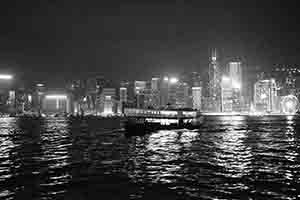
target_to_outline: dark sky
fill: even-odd
[[[205,70],[207,67],[209,50],[215,47],[219,49],[223,61],[239,58],[251,65],[260,65],[267,68],[275,64],[300,64],[300,20],[296,4],[291,1],[248,1],[213,0],[207,1],[202,0],[192,1],[156,1],[107,1],[109,4],[99,0],[95,1],[83,0],[47,0],[11,1],[1,2],[0,11],[0,70],[10,70],[23,76],[27,79],[40,81],[45,80],[55,83],[89,74],[98,73],[112,79],[141,79],[148,78],[152,75],[169,72],[174,73],[196,70]]]

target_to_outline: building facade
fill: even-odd
[[[116,113],[117,111],[116,91],[116,89],[114,88],[103,88],[101,95],[101,98],[99,108],[100,115],[112,115]]]
[[[217,54],[216,50],[213,50],[212,55],[210,60],[209,69],[209,82],[208,86],[209,88],[209,97],[213,100],[212,105],[212,112],[220,112],[221,110],[221,72],[220,65],[217,58]]]
[[[202,87],[198,86],[200,87],[192,87],[192,95],[193,109],[200,110],[202,109]]]
[[[222,79],[222,83],[221,98],[222,96],[221,101],[222,108],[221,111],[224,112],[233,112],[233,92],[232,83],[230,78],[226,76],[225,75]]]
[[[275,79],[266,79],[264,80],[260,80],[255,83],[254,88],[254,102],[255,110],[258,112],[275,112],[277,111],[277,107],[276,105],[278,100],[277,99],[277,89]]]

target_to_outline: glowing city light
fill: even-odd
[[[32,95],[28,95],[28,100],[31,104],[32,102]]]
[[[0,74],[0,80],[10,80],[14,77],[12,75],[4,74]]]
[[[35,86],[42,87],[45,85],[40,83]]]
[[[164,77],[164,81],[169,81],[169,78],[168,77]]]
[[[232,87],[235,89],[241,89],[241,83],[238,82],[234,80],[232,82]]]
[[[176,115],[179,113],[176,111],[171,111],[163,110],[159,113],[161,113],[161,115],[171,116]]]
[[[288,114],[295,114],[298,110],[299,106],[299,102],[296,96],[292,95],[289,95],[284,97],[281,103],[282,107],[283,113]]]
[[[170,83],[173,84],[177,83],[178,81],[178,79],[174,77],[170,78]]]
[[[226,76],[223,76],[222,79],[223,82],[229,82],[230,80],[230,78]]]
[[[60,99],[67,99],[67,95],[46,95],[45,98],[48,99],[57,99],[55,100]]]
[[[289,101],[287,102],[286,103],[286,107],[289,109],[293,108],[294,104],[293,102]]]
[[[113,98],[110,96],[105,96],[105,100],[111,100]]]
[[[201,90],[203,88],[201,87],[192,87],[192,90]]]
[[[262,94],[261,95],[261,99],[266,99],[267,97],[268,96],[264,93]]]
[[[289,121],[293,120],[294,117],[290,115],[289,115],[286,117],[288,121]]]

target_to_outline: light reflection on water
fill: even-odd
[[[0,118],[0,198],[7,199],[92,199],[96,196],[108,199],[200,199],[239,199],[243,198],[262,199],[278,198],[283,199],[296,199],[300,197],[296,187],[300,185],[299,134],[299,118],[271,117],[219,116],[208,118],[199,130],[161,130],[142,136],[134,136],[126,138],[117,120],[99,120],[69,121],[65,119],[54,119],[37,120],[6,118]]]

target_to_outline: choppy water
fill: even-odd
[[[83,122],[60,119],[31,120],[27,119],[5,118],[0,118],[0,199],[134,199],[253,199],[300,199],[300,160],[299,156],[300,120],[283,117],[267,118],[248,118],[238,117],[210,117],[200,130],[189,131],[185,130],[167,131],[158,131],[142,136],[125,137],[118,120],[90,120]]]

